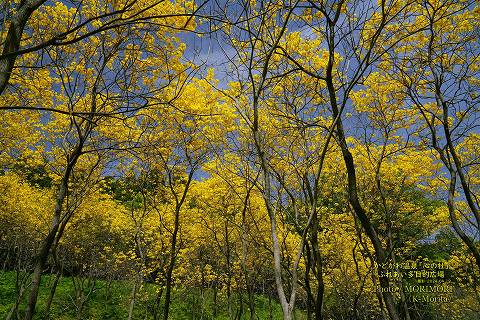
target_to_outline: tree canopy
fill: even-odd
[[[57,283],[70,278],[72,285],[68,307],[77,319],[97,319],[88,311],[101,282],[107,284],[106,304],[113,302],[111,283],[124,283],[130,292],[124,301],[127,319],[185,319],[176,306],[179,291],[193,294],[188,318],[223,319],[263,319],[266,308],[260,297],[269,298],[269,319],[273,319],[272,299],[285,319],[477,319],[480,314],[480,160],[480,93],[479,2],[467,0],[317,1],[310,0],[226,1],[106,0],[5,0],[0,11],[0,251],[2,266],[0,282],[15,272],[15,293],[3,301],[6,319],[55,319]]]

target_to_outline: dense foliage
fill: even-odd
[[[0,258],[0,310],[7,319],[57,318],[98,319],[372,319],[477,319],[480,315],[480,157],[480,93],[479,3],[467,0],[319,1],[268,1],[64,0],[4,0],[0,13]]]

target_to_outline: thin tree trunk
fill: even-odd
[[[58,283],[58,282],[61,277],[61,271],[58,271],[55,276],[54,280],[51,286],[49,295],[47,299],[44,315],[44,316],[47,320],[49,317],[51,307]]]
[[[315,212],[313,216],[312,227],[312,235],[311,239],[312,245],[312,251],[315,263],[315,273],[317,281],[317,292],[315,302],[315,320],[323,320],[323,309],[324,291],[323,270],[323,266],[321,253],[319,248],[318,239],[318,230],[319,224],[318,217],[318,213],[314,207]]]
[[[244,308],[243,295],[241,290],[239,290],[238,293],[239,308],[236,316],[235,319],[241,319],[244,312]]]
[[[60,219],[62,210],[62,206],[67,194],[67,187],[71,169],[68,168],[62,180],[56,202],[53,218],[52,225],[47,236],[43,241],[38,255],[36,259],[30,292],[25,314],[25,320],[31,320],[34,314],[36,304],[43,271],[45,266],[52,246],[55,240],[60,223]]]
[[[24,29],[32,13],[42,4],[47,0],[26,0],[22,1],[16,12],[10,20],[10,23],[5,40],[3,43],[3,49],[1,53],[2,58],[0,60],[0,95],[2,94],[6,87],[10,78],[18,54],[16,54],[20,47],[20,43]]]
[[[166,275],[166,293],[165,300],[164,315],[163,319],[168,320],[169,311],[171,302],[172,274],[175,266],[177,246],[177,238],[180,226],[180,214],[181,208],[186,198],[194,173],[196,169],[196,163],[192,165],[190,158],[188,158],[189,162],[191,166],[186,183],[180,198],[174,189],[174,183],[171,170],[168,171],[168,176],[169,186],[172,193],[175,199],[175,206],[174,229],[172,235],[171,250],[170,255],[170,259]]]
[[[272,304],[271,300],[271,296],[270,294],[268,295],[269,301],[268,299],[269,303],[269,320],[273,320]]]
[[[250,285],[247,286],[247,291],[249,304],[249,308],[250,320],[254,320],[255,316],[255,298],[252,286]]]
[[[128,320],[132,320],[134,307],[136,298],[137,290],[138,285],[141,280],[140,277],[139,272],[135,278],[134,283],[134,284],[132,288],[131,297],[129,307]]]
[[[387,199],[382,187],[381,179],[380,177],[382,162],[385,157],[386,147],[388,139],[388,133],[387,133],[383,144],[381,153],[376,164],[375,177],[376,186],[380,196],[383,209],[385,215],[387,234],[387,245],[388,251],[394,265],[396,264],[396,258],[393,241],[393,237],[392,212],[387,203]],[[400,291],[400,301],[403,308],[405,320],[411,320],[410,316],[407,303],[404,292],[401,274],[399,271],[399,282],[398,280]]]
[[[227,286],[227,307],[229,318],[230,319],[232,319],[233,311],[232,307],[231,294],[230,286],[228,284]]]
[[[217,296],[218,292],[217,285],[218,284],[214,283],[213,288],[213,317],[215,318],[217,315]]]
[[[477,266],[480,270],[480,253],[478,249],[472,239],[469,238],[461,228],[459,224],[455,215],[455,202],[454,202],[456,183],[456,175],[453,169],[450,169],[450,179],[449,194],[447,202],[447,205],[451,222],[454,229],[457,234],[467,246],[474,257]]]
[[[17,290],[16,298],[15,302],[11,309],[6,318],[6,320],[8,320],[12,319],[14,315],[17,315],[17,319],[18,317],[18,312],[19,312],[18,308],[23,298],[26,291],[25,283],[28,277],[26,275],[24,278],[20,279],[20,271],[17,271],[16,278],[16,292]]]
[[[85,140],[92,128],[92,124],[89,122],[84,134],[79,137],[79,142],[67,158],[67,162],[64,174],[62,178],[56,200],[51,226],[49,232],[46,237],[42,242],[39,252],[36,258],[31,288],[25,313],[25,320],[31,320],[34,314],[43,270],[45,266],[52,247],[57,240],[57,243],[64,229],[65,225],[61,225],[61,218],[62,208],[68,193],[68,185],[70,178],[77,161],[81,154]],[[96,106],[92,105],[92,111],[95,111]],[[59,228],[61,228],[60,234],[58,234]],[[94,116],[90,115],[90,120]]]
[[[347,168],[348,180],[348,190],[350,202],[366,233],[373,245],[375,252],[376,259],[380,264],[386,262],[386,254],[376,231],[367,215],[358,198],[357,191],[355,165],[354,167],[353,157],[348,149],[341,124],[339,120],[340,129],[338,129],[340,143],[345,163]],[[382,294],[384,302],[387,308],[389,315],[392,320],[400,320],[394,299],[391,293],[386,290],[383,290]],[[379,274],[379,280],[382,288],[389,288],[389,282],[387,278],[383,277]]]
[[[39,254],[36,261],[32,278],[32,283],[29,295],[28,300],[27,306],[25,314],[25,320],[32,320],[35,309],[43,271],[45,265],[47,261],[51,246],[53,242],[56,232],[58,228],[58,222],[56,218],[54,218],[54,222],[52,228],[49,233],[47,237],[42,244]]]
[[[255,185],[252,182],[251,187],[247,188],[247,192],[245,198],[243,202],[242,217],[241,231],[242,253],[241,265],[244,276],[246,289],[247,291],[249,307],[250,320],[254,320],[255,314],[255,299],[253,289],[253,285],[251,284],[250,273],[246,265],[248,253],[247,233],[246,214],[247,208],[249,203],[249,199],[251,191]]]
[[[252,132],[255,150],[256,150],[264,180],[264,198],[270,220],[273,249],[274,271],[275,282],[279,299],[283,312],[284,320],[292,320],[292,316],[295,303],[297,282],[298,278],[297,267],[303,251],[304,237],[302,239],[294,264],[292,275],[290,299],[287,299],[282,278],[281,251],[277,231],[277,225],[276,208],[273,208],[272,195],[272,187],[269,166],[267,162],[262,135],[259,129],[259,100],[266,81],[270,61],[282,37],[287,29],[287,25],[291,15],[298,4],[298,1],[290,7],[285,16],[284,21],[279,32],[274,41],[273,45],[268,51],[263,62],[261,74],[259,83],[257,85],[251,69],[249,74],[250,80],[254,89],[252,106],[253,110]],[[249,58],[253,59],[253,55]]]
[[[329,43],[330,50],[329,59],[326,70],[326,81],[329,94],[330,102],[334,118],[337,122],[337,128],[336,133],[338,142],[340,147],[347,172],[349,201],[354,211],[372,244],[374,248],[376,259],[380,264],[386,262],[386,254],[380,239],[365,210],[361,204],[358,196],[357,187],[356,171],[353,157],[347,144],[343,125],[337,103],[336,93],[334,85],[332,72],[334,63],[333,50],[333,44]],[[387,290],[383,290],[382,296],[391,320],[400,320],[393,295]],[[389,282],[386,277],[381,277],[379,273],[379,280],[382,288],[389,288]],[[334,41],[330,38],[330,42]]]
[[[163,288],[160,288],[157,293],[155,300],[155,301],[152,312],[153,316],[153,319],[155,320],[159,319],[159,311],[161,302],[161,298],[163,294]]]
[[[169,312],[171,300],[172,276],[175,264],[176,256],[176,250],[177,238],[179,227],[180,211],[180,207],[177,206],[175,210],[174,228],[172,236],[171,251],[171,255],[169,264],[166,275],[166,290],[164,311],[164,315],[163,319],[168,320]]]
[[[307,311],[306,309],[307,315],[307,320],[311,320],[312,318],[312,305],[314,305],[315,304],[310,283],[310,271],[312,266],[311,257],[310,247],[308,243],[307,242],[305,246],[306,252],[304,256],[305,264],[305,276],[304,274],[305,289],[307,297],[306,305]]]

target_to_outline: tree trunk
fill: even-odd
[[[217,315],[217,295],[218,291],[217,289],[217,285],[216,282],[213,286],[213,317],[215,318]]]
[[[134,284],[132,288],[130,303],[129,307],[128,320],[132,320],[134,307],[136,298],[138,282],[142,280],[138,279],[140,278],[139,274],[135,277]]]
[[[323,314],[324,287],[323,272],[323,265],[321,253],[319,248],[318,237],[318,231],[319,227],[318,214],[316,211],[315,207],[313,207],[315,211],[313,216],[312,227],[312,235],[311,239],[312,245],[312,251],[314,259],[314,266],[315,274],[317,281],[317,290],[315,302],[315,320],[322,320],[323,318],[322,314]],[[315,202],[311,205],[314,206]]]
[[[86,130],[85,135],[79,138],[79,142],[67,158],[66,168],[60,184],[56,199],[52,222],[49,232],[42,242],[39,252],[36,258],[31,288],[25,313],[25,320],[31,320],[34,314],[41,280],[42,273],[48,259],[49,254],[54,243],[60,239],[56,237],[61,235],[64,229],[65,225],[61,225],[61,215],[64,202],[67,196],[69,180],[77,161],[81,154],[86,137],[91,129],[90,125]],[[58,234],[59,228],[61,228],[60,234]],[[66,224],[67,219],[64,223]]]
[[[42,4],[47,0],[27,0],[21,2],[21,4],[9,22],[10,23],[5,40],[3,43],[3,49],[1,54],[2,58],[0,60],[0,96],[3,92],[7,85],[18,54],[16,54],[20,47],[20,43],[23,33],[23,32],[28,20],[33,12]]]
[[[255,298],[252,286],[251,285],[247,285],[247,292],[248,296],[249,308],[250,320],[254,320],[255,318]]]
[[[160,288],[157,293],[155,300],[155,301],[152,312],[153,318],[155,320],[159,319],[159,311],[161,302],[161,298],[163,294],[163,288]]]
[[[37,300],[39,289],[41,282],[41,277],[49,255],[50,249],[58,229],[58,222],[56,218],[54,218],[54,222],[52,228],[46,238],[43,242],[40,251],[36,261],[32,278],[32,282],[25,314],[25,320],[31,320],[33,317]]]
[[[12,307],[6,318],[6,320],[8,320],[12,319],[14,315],[17,315],[17,319],[18,317],[18,312],[19,312],[18,308],[23,298],[26,291],[25,283],[27,280],[28,276],[26,276],[21,279],[20,278],[20,271],[17,270],[16,281],[16,291],[17,291],[15,303]]]
[[[355,165],[354,167],[353,157],[348,149],[348,148],[342,128],[337,130],[341,133],[339,138],[344,159],[347,168],[348,180],[348,187],[349,199],[353,209],[374,247],[376,259],[380,264],[386,262],[386,254],[376,231],[367,215],[358,198],[357,191]],[[394,299],[391,293],[386,290],[383,290],[382,294],[384,302],[390,317],[393,320],[400,320]],[[389,288],[389,282],[387,278],[383,277],[379,274],[379,280],[381,288]]]
[[[51,307],[58,283],[59,280],[61,276],[61,272],[59,271],[58,271],[55,276],[54,280],[51,286],[49,295],[47,299],[44,315],[44,316],[47,320],[49,317]]]
[[[183,204],[186,198],[196,167],[190,163],[192,166],[188,174],[188,178],[180,198],[174,189],[173,182],[172,172],[170,170],[168,173],[169,186],[172,193],[175,199],[175,207],[174,228],[172,236],[170,259],[166,275],[166,291],[164,311],[164,320],[168,320],[169,311],[171,300],[172,276],[175,265],[176,258],[177,242],[177,238],[180,226],[180,211]]]
[[[166,293],[165,298],[164,315],[163,319],[168,320],[170,304],[171,300],[172,276],[175,264],[176,256],[176,244],[179,227],[180,209],[181,208],[177,206],[175,210],[174,231],[173,229],[171,248],[171,253],[170,262],[167,270],[166,277]]]
[[[58,229],[59,229],[62,206],[66,197],[68,182],[71,170],[67,168],[67,170],[62,180],[56,202],[53,218],[52,225],[48,234],[43,241],[38,255],[36,259],[33,276],[32,277],[32,283],[25,314],[25,320],[31,320],[34,314],[36,304],[43,270],[46,264],[52,246],[56,238]]]
[[[332,71],[334,63],[333,60],[333,45],[329,44],[330,50],[329,59],[326,71],[326,81],[333,117],[337,122],[336,131],[337,139],[341,150],[347,173],[348,185],[348,193],[349,201],[364,230],[374,247],[376,260],[380,263],[386,262],[386,255],[380,239],[365,210],[360,202],[357,191],[357,187],[356,170],[353,157],[350,151],[347,143],[339,109],[337,103],[336,93],[333,81]],[[393,320],[400,320],[393,296],[387,289],[382,292],[383,299],[390,317]],[[382,288],[389,288],[389,282],[387,278],[383,277],[379,276],[379,280]]]
[[[268,298],[269,298],[268,302],[269,300],[269,320],[273,320],[272,305],[271,301],[271,297],[269,294]]]

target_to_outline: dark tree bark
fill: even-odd
[[[45,0],[23,0],[16,12],[10,20],[10,24],[8,29],[7,34],[3,47],[2,53],[0,57],[0,96],[4,91],[10,78],[18,54],[17,53],[20,47],[20,42],[26,25],[32,13],[41,5],[47,1]]]

